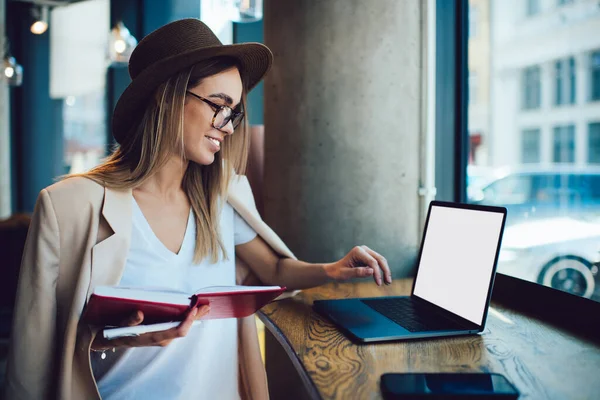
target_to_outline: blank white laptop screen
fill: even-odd
[[[432,206],[415,283],[414,294],[430,302],[479,325],[482,321],[501,230],[503,217],[502,213],[437,206]]]

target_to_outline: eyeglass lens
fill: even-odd
[[[216,129],[220,129],[227,125],[228,122],[231,121],[234,128],[239,124],[244,114],[238,114],[232,120],[232,110],[228,108],[222,108],[215,116],[213,124]]]

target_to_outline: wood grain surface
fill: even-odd
[[[267,355],[267,369],[270,381],[291,373],[297,373],[306,388],[307,396],[326,399],[381,399],[379,381],[381,374],[388,372],[497,372],[507,377],[521,392],[520,399],[600,399],[600,347],[543,322],[493,304],[488,315],[485,331],[480,335],[371,344],[356,344],[348,339],[330,322],[314,312],[312,306],[313,300],[410,294],[412,280],[396,280],[391,286],[378,287],[372,283],[356,283],[330,284],[302,292],[294,298],[272,303],[263,308],[259,316],[276,340],[267,341],[267,354],[272,346],[281,346],[291,359],[294,371],[287,371],[283,368],[269,368],[269,359]]]

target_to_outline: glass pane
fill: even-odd
[[[523,109],[535,109],[540,107],[541,94],[540,71],[539,66],[532,66],[523,69],[523,80],[522,84],[523,96]]]
[[[595,164],[600,164],[600,122],[595,123],[591,123],[589,126],[588,135],[589,135],[588,148],[588,162]]]
[[[107,142],[106,109],[105,90],[80,96],[68,96],[63,102],[63,119],[65,150],[64,158],[66,173],[80,173],[86,171],[99,164],[106,151]]]
[[[539,13],[539,0],[526,0],[526,15],[529,16],[533,16]]]
[[[523,131],[522,136],[521,158],[523,163],[540,163],[540,129],[528,129]]]
[[[64,146],[64,173],[81,173],[97,165],[104,156],[107,148],[108,133],[107,129],[106,90],[106,62],[108,42],[108,28],[110,24],[110,5],[108,0],[92,0],[53,9],[51,15],[50,43],[51,47],[51,64],[50,97],[62,100],[62,107]]]
[[[473,203],[505,206],[509,210],[498,268],[500,272],[600,301],[600,144],[600,92],[600,35],[596,34],[600,17],[597,13],[583,21],[578,17],[586,14],[586,1],[537,1],[469,0],[469,5],[477,9],[477,36],[469,36],[469,82],[477,87],[469,88],[470,98],[476,92],[477,103],[468,102],[468,122],[471,146],[467,171],[467,197]]]
[[[573,163],[575,156],[575,128],[572,124],[568,126],[559,126],[554,128],[554,132],[553,141],[554,145],[553,150],[553,162],[558,163]]]
[[[592,53],[590,60],[590,69],[591,91],[591,100],[593,101],[600,100],[600,50]]]

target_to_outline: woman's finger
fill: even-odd
[[[162,331],[149,333],[134,337],[127,337],[114,339],[109,341],[99,337],[95,342],[96,346],[119,347],[125,346],[130,347],[155,346],[166,346],[174,339],[187,335],[194,321],[208,314],[210,310],[210,305],[205,305],[199,308],[194,308],[189,311],[183,321],[177,327]]]
[[[194,321],[199,313],[199,309],[195,307],[189,311],[185,318],[178,326],[165,331],[164,332],[165,334],[170,335],[169,339],[186,336]],[[207,307],[206,305],[201,308]]]
[[[383,272],[384,278],[385,276],[385,281],[387,284],[391,284],[392,282],[391,270],[390,269],[387,261],[385,257],[371,249],[368,246],[364,245],[362,247],[374,258],[376,259]]]
[[[356,253],[361,263],[366,265],[373,269],[373,277],[376,283],[380,286],[382,283],[381,269],[376,259],[371,256],[362,246],[357,246]]]
[[[198,320],[207,315],[209,315],[208,314],[210,310],[210,306],[208,305],[203,305],[198,308],[198,311],[195,317],[195,320]]]
[[[373,274],[373,269],[369,267],[350,267],[342,266],[339,270],[339,278],[337,279],[344,280],[349,280],[355,278],[362,278],[370,276]]]
[[[148,333],[132,338],[125,338],[125,346],[135,347],[150,346],[164,346],[174,339],[177,338],[186,336],[197,314],[198,310],[197,308],[193,308],[188,313],[183,321],[178,326],[162,331]]]
[[[367,277],[373,275],[374,271],[372,268],[368,267],[358,267],[354,268],[349,268],[348,271],[348,275],[347,279],[356,278],[362,278]]]
[[[99,331],[96,336],[92,344],[91,348],[95,350],[104,350],[115,347],[123,346],[124,344],[123,340],[119,339],[108,340],[103,337],[103,331]],[[123,327],[128,326],[135,326],[140,324],[143,322],[144,316],[143,311],[137,310],[121,322],[119,325]]]
[[[142,311],[138,310],[134,312],[121,322],[120,326],[134,326],[138,325],[142,323],[144,319],[144,315]]]

